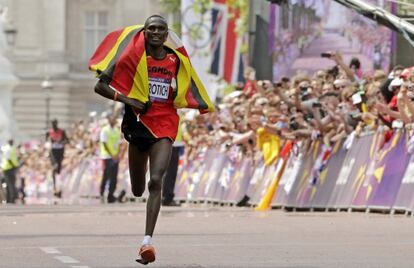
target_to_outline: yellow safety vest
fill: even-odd
[[[118,127],[111,128],[108,124],[101,131],[105,132],[107,139],[106,143],[110,152],[110,154],[109,154],[104,145],[104,141],[100,141],[100,153],[102,158],[107,159],[111,158],[113,156],[117,155],[119,151],[119,147],[121,135],[121,133]]]
[[[6,171],[11,169],[17,167],[19,163],[18,162],[16,149],[8,144],[2,147],[2,149],[3,155],[1,167],[3,171]],[[6,157],[6,152],[9,151],[9,157]],[[11,160],[12,164],[10,162]]]

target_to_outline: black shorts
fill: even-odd
[[[136,146],[140,151],[144,152],[149,150],[151,146],[162,139],[166,139],[171,140],[170,138],[166,137],[158,138],[153,135],[142,123],[138,121],[136,116],[129,105],[125,105],[125,110],[121,127],[122,132],[126,140],[130,143]]]
[[[51,162],[55,169],[58,174],[60,173],[62,165],[62,163],[64,156],[64,149],[52,149],[51,152],[50,156],[51,158]]]

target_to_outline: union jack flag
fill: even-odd
[[[243,63],[240,51],[240,49],[242,42],[242,38],[236,33],[236,22],[239,17],[239,11],[231,9],[227,4],[225,0],[214,0],[212,6],[212,33],[211,50],[213,53],[210,69],[211,73],[215,74],[222,78],[229,83],[234,83],[239,81],[243,81]]]

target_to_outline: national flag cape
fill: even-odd
[[[98,47],[89,62],[89,69],[95,72],[100,78],[109,83],[109,85],[120,93],[128,97],[133,98],[145,103],[149,100],[149,84],[145,46],[145,40],[142,25],[134,25],[109,33]],[[176,83],[177,83],[177,89],[174,96],[174,104],[175,108],[188,108],[199,109],[201,113],[210,112],[214,111],[214,107],[203,85],[191,64],[189,57],[181,41],[175,33],[169,30],[168,39],[164,45],[173,51],[180,61],[178,68]]]

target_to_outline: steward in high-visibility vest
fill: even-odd
[[[2,158],[1,169],[4,171],[10,170],[14,168],[17,168],[19,164],[16,150],[13,145],[13,141],[12,140],[8,140],[10,141],[5,145],[2,148],[2,152],[3,156]]]
[[[108,125],[104,126],[101,131],[100,136],[100,154],[103,161],[103,174],[100,188],[100,192],[101,200],[104,201],[104,194],[107,182],[109,182],[109,186],[107,199],[108,203],[113,203],[117,199],[113,196],[116,188],[118,168],[119,164],[119,156],[121,136],[121,132],[118,126],[116,126],[116,118],[111,116],[108,120]]]
[[[16,172],[19,165],[17,154],[15,147],[13,146],[14,142],[13,140],[9,140],[7,144],[2,147],[2,152],[3,156],[2,157],[1,168],[3,171],[6,182],[7,188],[7,203],[14,203],[17,198],[17,190],[15,185],[16,183]]]
[[[100,143],[100,154],[102,159],[109,159],[118,156],[120,144],[121,137],[121,133],[119,128],[115,126],[115,127],[110,126],[112,125],[106,125],[106,126],[102,128],[100,138],[101,136]]]

